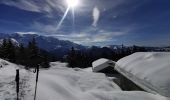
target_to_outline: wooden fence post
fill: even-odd
[[[36,100],[37,88],[38,81],[39,73],[39,64],[36,69],[36,82],[35,89],[34,100]]]
[[[19,73],[19,69],[16,70],[16,75],[15,79],[16,83],[16,90],[17,96],[17,100],[19,100],[19,79],[20,81]]]

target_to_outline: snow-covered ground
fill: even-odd
[[[20,96],[21,100],[32,100],[30,99],[26,99],[24,98],[33,97],[33,91],[34,85],[32,85],[32,82],[35,76],[34,76],[32,72],[28,71],[25,70],[23,66],[20,66],[9,62],[4,60],[0,59],[0,67],[1,65],[0,70],[0,100],[14,100],[15,97],[16,99],[16,85],[15,81],[16,69],[20,69]]]
[[[134,91],[129,92],[127,91],[123,91],[114,83],[107,78],[104,74],[100,73],[94,73],[88,70],[81,69],[77,68],[73,69],[65,67],[68,65],[66,63],[54,62],[53,62],[50,69],[41,69],[39,74],[39,78],[37,96],[37,100],[170,100],[170,99],[163,97],[159,95],[156,95],[144,92]],[[23,69],[22,70],[22,66],[18,66],[16,65],[3,60],[0,60],[0,64],[3,65],[3,68],[0,68],[0,100],[15,100],[14,98],[16,97],[15,90],[15,71],[16,69],[20,69],[21,81],[20,96],[21,100],[33,100],[35,81],[35,73],[32,73],[32,71],[27,71]]]
[[[141,53],[136,53],[119,60],[117,63],[116,67],[116,71],[117,70],[125,76],[146,90],[153,93],[157,93],[165,96],[170,97],[170,52],[139,52]]]
[[[93,70],[94,72],[98,72],[108,67],[113,67],[114,70],[115,62],[113,61],[108,59],[102,58],[101,58],[97,60],[92,63]]]

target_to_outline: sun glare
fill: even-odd
[[[68,5],[68,6],[73,8],[77,6],[78,4],[78,0],[66,0]]]
[[[77,5],[78,7],[79,2],[78,1],[80,0],[66,0],[68,6],[62,18],[57,26],[57,30],[59,30],[61,26],[61,25],[66,17],[69,11],[72,10],[73,22],[73,28],[74,26],[74,18],[75,20],[74,11],[76,9],[74,9]]]

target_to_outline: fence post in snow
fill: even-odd
[[[15,79],[16,83],[16,90],[17,96],[17,100],[19,100],[19,79],[20,81],[19,74],[19,69],[16,70],[16,75]]]
[[[36,100],[37,87],[38,80],[39,72],[39,64],[36,68],[36,82],[35,89],[34,100]]]

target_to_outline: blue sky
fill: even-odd
[[[133,45],[156,46],[165,46],[170,45],[170,0],[79,0],[78,6],[74,8],[74,19],[73,16],[73,8],[70,8],[68,12],[66,17],[61,25],[59,26],[61,20],[68,7],[65,0],[0,0],[0,33],[11,33],[18,32],[22,34],[27,33],[34,33],[43,35],[52,36],[60,39],[69,40],[80,44],[87,45],[107,45],[118,44]]]

